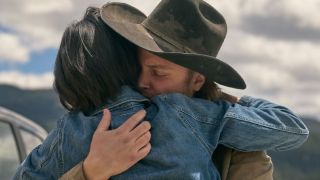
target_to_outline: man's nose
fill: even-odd
[[[138,81],[139,88],[143,89],[147,89],[150,88],[150,78],[148,78],[148,77],[145,73],[141,73],[139,79],[139,83]]]

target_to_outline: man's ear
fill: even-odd
[[[194,93],[200,90],[203,85],[204,84],[206,79],[205,80],[205,76],[197,72],[194,72],[192,80],[193,84],[192,82],[193,86],[192,89]]]

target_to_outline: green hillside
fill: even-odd
[[[274,164],[275,170],[274,176],[276,180],[320,180],[320,123],[314,119],[308,118],[304,118],[304,121],[308,127],[310,131],[310,136],[304,145],[298,149],[290,151],[280,152],[270,152],[268,153],[272,158]]]
[[[53,90],[22,90],[12,86],[4,85],[0,85],[0,105],[21,114],[43,126],[47,131],[51,130],[56,124],[57,119],[61,117],[61,115],[65,112],[60,103],[58,98],[56,94]]]

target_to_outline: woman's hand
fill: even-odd
[[[83,170],[87,179],[107,179],[115,175],[122,173],[142,159],[150,152],[151,148],[150,142],[151,136],[150,130],[151,126],[147,120],[140,123],[146,115],[146,113],[143,109],[132,116],[118,128],[113,130],[108,130],[111,120],[111,115],[109,110],[105,109],[102,119],[97,128],[93,136],[89,153],[83,164]]]

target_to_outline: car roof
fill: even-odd
[[[17,126],[29,131],[37,135],[43,140],[45,139],[48,133],[47,132],[47,131],[42,128],[42,127],[35,123],[31,120],[17,113],[5,108],[0,106],[0,120],[9,122],[13,123]]]

